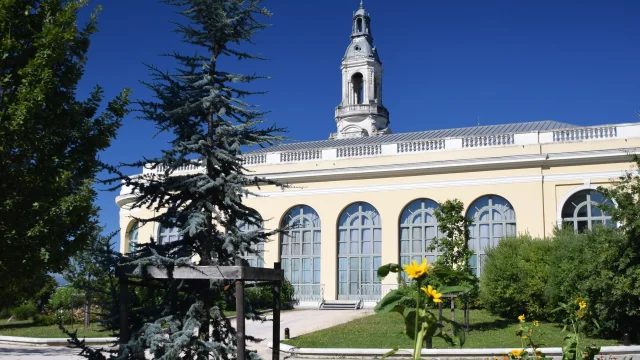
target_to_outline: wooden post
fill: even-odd
[[[455,321],[455,298],[453,297],[451,297],[451,321]]]
[[[89,299],[85,292],[84,311],[84,328],[87,329],[90,327],[90,312]]]
[[[279,360],[280,352],[280,323],[281,299],[282,281],[275,281],[273,288],[273,335],[272,360]],[[274,269],[279,270],[281,269],[281,262],[274,262]]]
[[[442,320],[441,320],[443,315],[443,311],[442,302],[440,302],[439,304],[438,302],[439,311],[439,315],[438,320],[440,325],[442,325]]]
[[[244,307],[245,301],[244,281],[238,278],[235,283],[236,289],[236,309],[237,337],[237,360],[245,360],[245,314]],[[243,264],[242,259],[238,258],[236,260],[236,266],[242,266]]]
[[[124,350],[124,346],[128,343],[130,338],[128,320],[129,301],[128,280],[125,274],[119,276],[119,289],[120,311],[120,328],[119,339],[120,345],[119,352],[120,356]]]

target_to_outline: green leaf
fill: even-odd
[[[396,354],[399,351],[399,347],[395,346],[393,349],[384,354],[381,358],[381,360],[383,360],[390,356],[392,356]]]
[[[458,340],[461,348],[463,346],[466,341],[466,333],[462,325],[454,321],[447,319],[444,316],[440,318],[441,322],[449,324],[452,328],[453,332],[453,334]]]
[[[399,303],[407,298],[403,290],[396,289],[391,291],[382,299],[378,302],[374,308],[375,313],[387,313],[393,311],[394,309]]]
[[[461,294],[466,293],[472,290],[471,286],[459,285],[457,286],[443,286],[438,289],[438,292],[445,294]]]
[[[377,273],[378,278],[381,280],[385,278],[390,272],[397,273],[401,272],[402,270],[401,266],[397,264],[390,263],[382,266],[378,268]]]

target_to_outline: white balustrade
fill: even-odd
[[[462,148],[473,148],[488,147],[510,145],[514,145],[514,134],[497,134],[493,135],[484,135],[478,136],[466,137],[462,139]]]
[[[435,139],[433,140],[424,140],[408,142],[398,143],[397,146],[397,152],[400,153],[421,152],[445,149],[445,139]]]
[[[302,150],[298,151],[286,152],[280,154],[280,162],[286,163],[291,162],[296,162],[312,160],[318,160],[322,159],[322,150],[317,149],[315,150]]]
[[[378,155],[382,154],[382,149],[381,145],[377,144],[367,144],[369,145],[364,145],[350,146],[337,148],[337,158],[362,157]]]
[[[243,155],[244,164],[247,165],[253,165],[262,164],[266,163],[267,159],[267,154],[265,153],[261,153],[259,154],[251,154]]]
[[[556,131],[553,132],[553,142],[563,142],[580,141],[615,138],[618,136],[617,126],[600,126],[598,127],[591,127],[568,129]]]
[[[173,171],[175,173],[179,172],[183,172],[198,171],[202,169],[202,164],[203,163],[200,162],[196,163],[191,163],[182,165]],[[156,173],[160,174],[164,173],[167,169],[167,166],[164,164],[159,164],[155,169]]]

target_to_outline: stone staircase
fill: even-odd
[[[319,310],[356,310],[360,308],[361,302],[360,300],[325,300],[320,303]]]

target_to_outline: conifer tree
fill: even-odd
[[[256,251],[253,245],[265,241],[273,233],[260,230],[244,233],[239,230],[240,223],[259,226],[262,221],[255,211],[243,204],[242,199],[251,194],[251,189],[262,184],[280,185],[272,181],[251,175],[243,163],[242,151],[251,147],[266,146],[281,141],[281,128],[263,125],[265,113],[247,102],[247,98],[260,92],[251,90],[251,83],[266,77],[254,74],[246,75],[226,71],[220,64],[229,64],[229,60],[263,60],[261,56],[244,51],[242,45],[252,44],[252,36],[266,27],[260,20],[271,15],[261,4],[261,0],[164,0],[166,4],[176,7],[186,21],[174,24],[183,41],[199,49],[195,56],[172,52],[166,55],[174,59],[177,65],[177,71],[168,72],[149,65],[153,80],[146,83],[155,99],[138,101],[141,118],[154,122],[159,130],[171,134],[170,148],[162,151],[162,156],[127,165],[139,168],[147,165],[148,173],[135,177],[123,176],[121,167],[113,170],[120,175],[112,181],[121,181],[137,195],[131,206],[152,209],[158,216],[135,219],[141,224],[153,222],[180,229],[180,240],[166,244],[155,242],[132,255],[128,264],[137,265],[142,274],[144,264],[168,267],[198,265],[233,266],[236,259]],[[176,359],[236,359],[236,333],[229,321],[215,304],[229,288],[229,283],[218,281],[184,281],[170,280],[162,283],[166,287],[157,293],[160,304],[148,304],[141,329],[136,327],[122,357],[130,359],[144,359],[144,351],[150,351],[155,358]],[[178,171],[186,166],[200,169],[192,172]],[[259,358],[256,353],[248,353],[247,358]],[[249,311],[249,318],[256,316]]]

